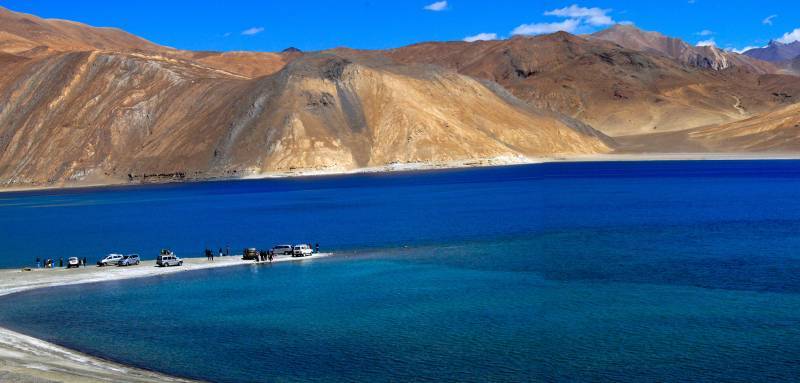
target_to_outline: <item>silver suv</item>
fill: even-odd
[[[110,254],[101,260],[97,262],[97,265],[103,267],[101,266],[117,265],[122,258],[123,258],[123,255],[119,254]]]
[[[162,250],[156,261],[156,265],[163,267],[176,266],[182,266],[183,260],[179,257],[175,255],[172,251],[168,250]]]
[[[293,254],[293,247],[290,245],[276,245],[278,246],[274,246],[272,250],[274,255],[289,255]]]
[[[130,255],[126,255],[118,262],[118,266],[125,266],[138,265],[140,262],[140,258],[138,254],[128,254]]]

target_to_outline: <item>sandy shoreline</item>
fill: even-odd
[[[0,381],[27,382],[115,382],[135,383],[156,382],[192,382],[192,380],[177,378],[154,372],[125,366],[120,364],[87,355],[0,327]],[[40,288],[109,281],[165,275],[196,270],[248,265],[258,267],[256,262],[242,260],[240,256],[218,257],[212,262],[204,258],[184,258],[185,264],[180,267],[161,268],[155,266],[155,261],[143,261],[141,265],[128,267],[99,267],[91,266],[75,269],[34,269],[30,271],[19,269],[0,269],[0,297],[7,295]],[[322,253],[310,257],[294,258],[287,256],[276,257],[272,263],[297,261],[298,262],[327,257],[332,254]]]
[[[281,172],[271,172],[247,175],[240,177],[216,177],[145,183],[132,183],[123,181],[103,183],[74,183],[40,186],[0,186],[0,193],[46,190],[71,189],[102,187],[150,185],[177,183],[206,182],[282,178],[326,176],[405,172],[450,169],[457,169],[553,163],[600,162],[697,161],[776,160],[800,160],[800,153],[650,153],[646,154],[636,153],[615,153],[611,154],[579,155],[575,156],[533,157],[500,157],[443,162],[417,163],[399,163],[380,166],[346,170],[338,169],[303,169]]]

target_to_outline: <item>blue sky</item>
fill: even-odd
[[[192,50],[243,50],[276,51],[292,46],[305,50],[316,50],[342,46],[357,48],[390,48],[423,41],[461,40],[471,36],[475,38],[505,38],[515,33],[534,34],[560,30],[583,33],[599,30],[615,22],[630,22],[643,29],[657,31],[683,39],[694,44],[702,41],[711,42],[722,48],[739,48],[764,45],[771,39],[800,40],[800,2],[783,1],[701,0],[619,1],[446,0],[425,0],[251,1],[234,0],[220,1],[142,0],[126,2],[108,1],[58,1],[0,0],[0,5],[15,11],[30,13],[43,17],[69,19],[97,26],[117,27],[163,45]]]

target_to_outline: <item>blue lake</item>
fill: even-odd
[[[0,266],[19,267],[47,254],[79,255],[95,259],[108,252],[138,252],[152,259],[160,247],[172,247],[179,255],[200,256],[203,248],[266,246],[286,242],[315,242],[339,255],[330,259],[269,266],[246,266],[145,279],[45,289],[0,299],[0,324],[63,345],[130,364],[178,375],[223,382],[280,381],[527,381],[531,380],[696,381],[791,381],[800,373],[800,162],[794,161],[682,162],[554,164],[435,172],[169,185],[0,194]]]

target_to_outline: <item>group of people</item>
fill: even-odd
[[[45,259],[43,263],[41,257],[36,257],[35,262],[36,268],[56,268],[56,259]],[[85,267],[88,258],[84,257],[83,258],[79,258],[80,266]],[[58,267],[64,267],[64,259],[63,257],[58,260]]]
[[[213,250],[206,248],[205,251],[205,255],[209,261],[213,261],[215,256]],[[219,248],[218,255],[219,257],[228,256],[230,255],[230,250],[229,246],[226,246],[225,251],[226,252],[223,252],[223,248]]]
[[[266,261],[272,262],[274,257],[274,251],[270,249],[270,250],[265,251],[263,250],[259,250],[259,255],[257,259],[257,260],[261,262]]]

